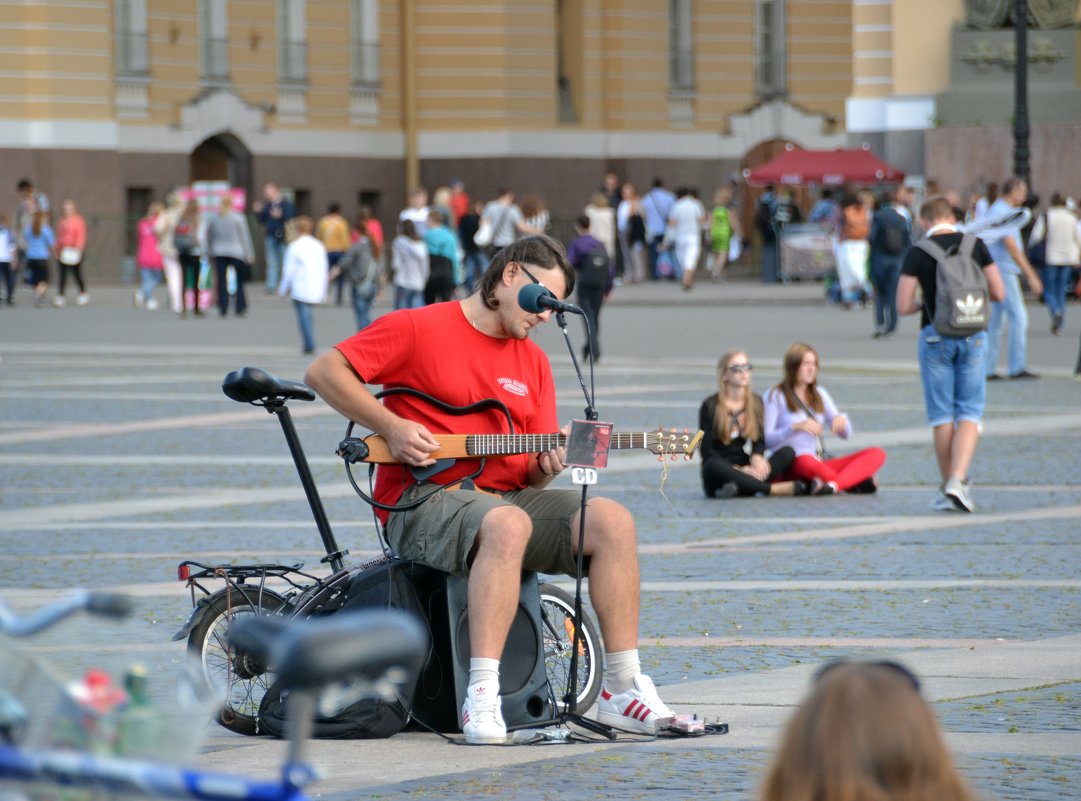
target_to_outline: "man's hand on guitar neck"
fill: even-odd
[[[565,449],[562,445],[550,450],[538,453],[529,473],[529,483],[531,487],[542,488],[546,486],[564,469]],[[565,437],[569,434],[570,426],[565,426],[559,431]]]

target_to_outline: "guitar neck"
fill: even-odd
[[[466,455],[475,457],[509,455],[547,451],[566,444],[566,436],[559,433],[547,434],[461,435]],[[645,432],[630,432],[622,433],[612,432],[609,446],[610,450],[642,449],[647,447],[647,438],[649,434]],[[448,445],[447,437],[439,435],[440,444]]]

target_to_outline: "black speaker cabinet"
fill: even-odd
[[[463,578],[423,568],[415,576],[415,584],[430,622],[433,645],[432,656],[421,674],[414,698],[413,712],[418,721],[443,732],[461,732],[461,707],[468,683],[470,651],[467,609],[467,581]],[[518,608],[512,624],[500,663],[500,679],[503,717],[508,727],[523,727],[549,720],[555,715],[549,692],[543,649],[537,576],[533,573],[523,573]]]

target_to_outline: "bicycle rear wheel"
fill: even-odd
[[[550,687],[560,711],[566,711],[570,677],[572,646],[574,635],[574,596],[555,586],[545,583],[539,586],[542,630],[545,665]],[[596,625],[583,607],[578,647],[576,678],[576,713],[585,713],[595,702],[601,690],[603,674],[603,645]]]
[[[225,728],[243,735],[257,735],[258,713],[263,697],[274,680],[274,675],[260,662],[230,648],[226,640],[226,633],[233,620],[246,616],[275,614],[285,605],[285,601],[274,593],[252,591],[246,593],[233,589],[227,597],[226,589],[215,593],[199,623],[193,627],[188,639],[188,652],[198,660],[202,675],[214,692],[225,701],[216,721]]]

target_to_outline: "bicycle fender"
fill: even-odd
[[[209,595],[204,596],[198,599],[186,622],[173,636],[170,640],[175,641],[186,639],[194,628],[199,624],[204,616],[209,612],[211,605],[220,599],[226,599],[228,590],[224,588]],[[285,598],[277,592],[264,587],[261,591],[262,597],[270,596],[285,604]]]

